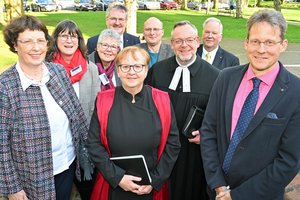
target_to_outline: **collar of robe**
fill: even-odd
[[[195,55],[193,59],[189,64],[185,65],[181,65],[176,56],[176,61],[179,66],[176,69],[170,84],[168,88],[175,91],[177,87],[182,73],[182,91],[185,92],[189,92],[191,91],[190,86],[190,72],[188,68],[190,66],[196,61],[196,57]]]

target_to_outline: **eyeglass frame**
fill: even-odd
[[[79,40],[79,39],[78,35],[74,36],[76,35],[64,34],[59,34],[58,37],[60,37],[63,42],[65,42],[70,39],[72,42],[75,42]]]
[[[100,45],[104,50],[106,50],[110,48],[111,50],[115,51],[119,51],[120,49],[120,47],[119,46],[111,45],[110,45],[106,43],[98,42],[97,45]],[[106,46],[106,48],[103,48],[104,47]]]
[[[118,66],[123,73],[129,73],[131,70],[132,68],[134,72],[139,73],[143,71],[143,67],[144,68],[148,65],[142,64],[136,64],[132,65],[124,64],[119,64]],[[141,69],[140,70],[136,70],[136,66],[141,66]],[[124,71],[124,68],[122,67],[129,67],[128,70]]]
[[[116,22],[118,21],[124,23],[122,22],[126,22],[127,19],[125,18],[109,17],[106,17],[110,20]]]
[[[278,41],[268,40],[262,42],[256,39],[252,40],[247,39],[247,44],[248,42],[251,46],[256,47],[260,47],[262,43],[263,44],[264,44],[265,47],[272,47],[279,43],[280,43],[284,42],[282,40]]]
[[[175,44],[176,45],[180,46],[178,45],[183,45],[184,41],[187,45],[192,45],[193,43],[198,37],[197,36],[195,37],[190,37],[182,39],[183,38],[171,39],[171,42],[174,42]],[[191,41],[188,41],[189,40]]]
[[[36,44],[40,46],[46,45],[48,44],[48,40],[44,39],[33,40],[31,39],[22,39],[24,40],[19,39],[15,41],[22,43],[21,44],[28,47],[34,47],[35,43]]]

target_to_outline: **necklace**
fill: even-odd
[[[38,74],[33,76],[28,74],[27,73],[23,71],[24,75],[29,79],[33,81],[37,81],[35,82],[40,83],[42,82],[42,75],[43,77],[42,68],[41,70]]]

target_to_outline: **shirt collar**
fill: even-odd
[[[213,61],[219,48],[219,46],[216,47],[218,48],[216,48],[210,52],[208,53],[210,53],[211,57],[211,58]],[[203,45],[203,49],[202,58],[204,58],[205,61],[206,55],[208,52],[209,51],[206,51]]]
[[[35,86],[39,86],[44,85],[48,82],[50,78],[50,74],[48,69],[43,62],[42,66],[43,74],[42,81],[43,82],[39,83],[37,81],[29,79],[24,73],[20,66],[20,64],[18,61],[16,64],[16,69],[19,75],[21,84],[23,91],[25,91],[28,87],[32,85]]]
[[[267,85],[270,86],[272,86],[279,72],[280,68],[278,61],[276,65],[272,70],[265,74],[259,77],[258,78]],[[249,66],[246,72],[246,77],[248,81],[255,77],[256,77],[252,70],[251,64],[249,64]]]

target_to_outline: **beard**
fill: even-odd
[[[181,65],[186,65],[190,64],[193,60],[195,56],[195,54],[191,54],[190,56],[181,56],[180,54],[176,56],[178,61]]]

